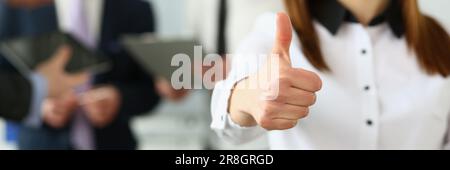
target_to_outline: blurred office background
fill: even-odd
[[[179,102],[172,102],[166,101],[162,103],[151,113],[145,116],[135,118],[132,124],[139,142],[139,149],[267,149],[267,143],[264,137],[254,142],[247,144],[238,146],[223,142],[217,138],[215,134],[209,129],[210,119],[210,114],[209,109],[211,92],[206,90],[195,90],[186,98]],[[149,0],[153,5],[157,18],[157,33],[163,37],[182,37],[194,38],[200,41],[203,45],[205,52],[210,53],[216,53],[219,48],[217,44],[219,20],[219,8],[220,0]],[[228,12],[227,23],[225,35],[227,41],[226,45],[228,53],[233,53],[238,45],[240,40],[250,31],[254,19],[263,12],[279,11],[283,9],[281,0],[226,0]],[[450,29],[450,12],[446,7],[450,7],[450,1],[446,0],[421,0],[421,6],[426,13],[435,17]],[[0,121],[0,149],[14,149],[16,148],[13,140],[8,140],[8,138],[13,139],[15,136],[7,136],[4,121]]]

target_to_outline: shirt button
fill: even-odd
[[[365,86],[364,89],[365,91],[369,91],[370,90],[370,86]]]
[[[373,125],[373,121],[369,119],[369,120],[366,121],[366,123],[368,126],[372,126]]]
[[[364,56],[367,52],[367,50],[366,49],[362,49],[361,52]]]

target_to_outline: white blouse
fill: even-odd
[[[258,63],[256,57],[245,57],[257,54],[268,54],[271,50],[274,39],[276,14],[265,14],[259,18],[252,33],[244,40],[237,53],[241,56],[233,58],[231,73],[227,79],[218,83],[212,97],[212,122],[211,126],[222,138],[235,143],[241,143],[250,141],[263,134],[267,133],[271,149],[292,149],[296,150],[305,149],[438,149],[449,148],[449,144],[450,80],[439,75],[428,75],[421,69],[415,55],[407,46],[405,38],[396,38],[387,23],[369,27],[365,27],[358,23],[347,22],[342,24],[337,34],[333,35],[324,27],[316,21],[315,25],[321,42],[324,58],[332,72],[321,72],[314,68],[302,54],[299,40],[295,35],[291,48],[291,59],[293,67],[300,67],[318,73],[323,82],[323,89],[317,94],[318,98],[316,103],[311,109],[308,117],[301,120],[297,126],[290,130],[276,131],[267,131],[259,127],[241,127],[232,121],[227,110],[231,89],[235,83],[253,72],[257,71],[257,68],[244,72],[235,70],[240,67],[248,67],[244,63]]]

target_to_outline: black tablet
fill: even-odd
[[[66,71],[70,73],[75,73],[84,71],[88,71],[95,74],[107,71],[110,67],[110,60],[100,52],[87,48],[68,34],[60,32],[53,32],[51,33],[47,33],[34,36],[20,37],[7,40],[0,42],[0,49],[3,55],[23,74],[28,74],[34,70],[41,63],[47,60],[54,55],[57,50],[63,45],[67,45],[71,47],[72,51],[72,56],[67,65],[66,66]]]

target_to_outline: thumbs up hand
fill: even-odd
[[[317,74],[306,70],[292,68],[290,60],[290,55],[289,51],[292,38],[292,27],[289,17],[283,13],[277,14],[277,28],[275,42],[267,63],[261,68],[257,74],[249,76],[248,78],[238,83],[233,91],[230,103],[229,110],[233,121],[242,126],[253,126],[258,125],[267,130],[284,130],[292,128],[296,126],[299,120],[307,116],[309,112],[309,107],[315,103],[316,99],[315,93],[321,89],[321,80]],[[252,89],[248,88],[248,84],[257,82],[262,77],[270,77],[274,72],[273,68],[276,68],[276,76],[266,82],[269,88],[262,88]],[[266,99],[269,93],[270,99]]]

